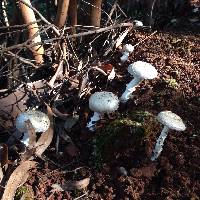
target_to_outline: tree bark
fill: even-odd
[[[77,25],[77,0],[70,0],[69,7],[69,11],[70,23],[72,26]]]
[[[90,20],[90,24],[93,26],[100,27],[101,17],[101,8],[102,0],[92,0],[91,3],[93,6],[91,8]]]
[[[58,28],[62,28],[65,24],[65,23],[67,16],[69,4],[69,0],[59,0],[58,3],[57,15],[56,16],[55,23],[54,23]]]
[[[31,23],[36,21],[35,15],[32,9],[27,6],[21,2],[20,1],[16,1],[18,4],[19,9],[21,13],[23,20],[24,23],[27,24]],[[28,39],[31,39],[32,41],[32,43],[36,43],[41,42],[41,38],[40,35],[39,35],[35,37],[34,36],[39,33],[39,28],[37,23],[35,23],[28,26]],[[43,62],[43,59],[44,49],[42,45],[38,45],[33,47],[32,46],[32,50],[31,48],[34,57],[37,64],[39,64]],[[27,4],[31,6],[31,4],[30,0],[24,0]]]

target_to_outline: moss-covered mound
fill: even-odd
[[[155,135],[160,131],[159,124],[156,119],[155,116],[148,112],[144,111],[138,111],[132,112],[127,114],[126,117],[121,117],[113,121],[97,132],[96,136],[93,142],[94,145],[93,160],[96,166],[98,166],[105,162],[113,163],[114,165],[115,161],[120,162],[126,165],[132,164],[139,160],[143,157],[148,158],[150,154],[152,147],[151,143],[152,139],[155,139]],[[130,158],[129,163],[124,163],[128,156]]]

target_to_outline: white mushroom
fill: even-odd
[[[134,50],[134,46],[130,44],[127,44],[123,46],[123,51],[125,52],[132,53]]]
[[[36,132],[44,132],[48,129],[50,125],[50,121],[48,117],[45,113],[38,111],[34,110],[30,110],[25,112],[20,113],[16,119],[16,127],[20,132],[24,133],[24,135],[22,141],[27,147],[29,143],[29,137],[27,128],[25,122],[29,119],[34,128]]]
[[[134,46],[130,44],[125,44],[127,45],[124,45],[122,50],[122,52],[123,50],[122,55],[120,59],[122,63],[123,63],[128,60],[128,58],[131,52],[132,53],[134,50]]]
[[[134,20],[133,22],[134,22],[135,27],[143,27],[143,22],[138,20]]]
[[[105,113],[112,113],[117,110],[119,105],[119,101],[118,97],[111,92],[103,91],[101,92],[96,92],[90,96],[89,101],[89,107],[94,113],[90,120],[87,124],[87,128],[89,128],[89,130],[93,131],[96,123],[98,121],[101,119],[101,115]]]
[[[126,85],[126,89],[125,91],[120,98],[121,103],[122,102],[126,102],[130,97],[130,96],[135,89],[142,80],[147,79],[152,79],[156,77],[158,73],[154,66],[153,66],[149,63],[141,61],[137,61],[132,64],[129,65],[128,70],[128,71],[134,78],[131,82]]]
[[[155,147],[153,151],[153,154],[151,158],[152,161],[156,160],[161,153],[162,151],[164,142],[167,136],[170,129],[178,131],[183,131],[187,128],[186,127],[182,120],[179,116],[174,113],[173,113],[170,111],[163,111],[159,113],[157,117],[158,121],[164,125],[164,127],[158,139],[157,140]]]

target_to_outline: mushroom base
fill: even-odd
[[[95,129],[96,122],[100,120],[101,118],[101,114],[97,112],[94,112],[93,116],[91,117],[89,122],[87,123],[87,127],[90,131],[94,131]]]
[[[29,134],[26,132],[25,132],[23,137],[21,141],[25,146],[28,146],[29,144]]]

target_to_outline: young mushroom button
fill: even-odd
[[[130,44],[125,44],[123,47],[123,51],[122,55],[120,59],[122,63],[126,62],[128,60],[129,56],[129,54],[133,52],[134,50],[134,46]]]
[[[132,53],[134,50],[134,46],[130,44],[125,44],[123,47],[123,51],[125,52]]]
[[[170,129],[178,131],[183,131],[187,128],[186,127],[182,120],[179,116],[174,113],[173,113],[170,111],[163,111],[159,113],[157,117],[158,121],[164,125],[164,127],[159,137],[156,142],[155,148],[154,148],[152,157],[151,158],[152,161],[156,160],[158,158],[162,151],[164,142],[167,136]]]
[[[128,70],[128,71],[134,78],[131,82],[126,85],[126,89],[125,91],[120,98],[120,101],[123,102],[127,102],[127,101],[130,97],[130,96],[134,90],[135,91],[136,86],[138,86],[141,81],[145,79],[152,79],[156,77],[157,77],[158,73],[154,66],[153,66],[149,63],[141,61],[137,61],[132,64],[129,65]]]
[[[112,93],[112,92],[103,91],[101,92],[96,92],[90,96],[89,101],[89,107],[94,113],[90,120],[87,124],[87,128],[89,128],[89,130],[94,131],[95,123],[101,119],[101,115],[105,113],[111,113],[115,112],[118,108],[119,104],[119,100],[117,96]]]
[[[50,121],[48,117],[45,113],[38,111],[34,110],[30,110],[25,112],[20,113],[16,119],[16,127],[20,132],[24,133],[24,135],[22,141],[27,147],[29,142],[29,137],[27,128],[25,122],[28,120],[30,120],[31,123],[36,132],[44,132],[48,129],[50,125]]]

